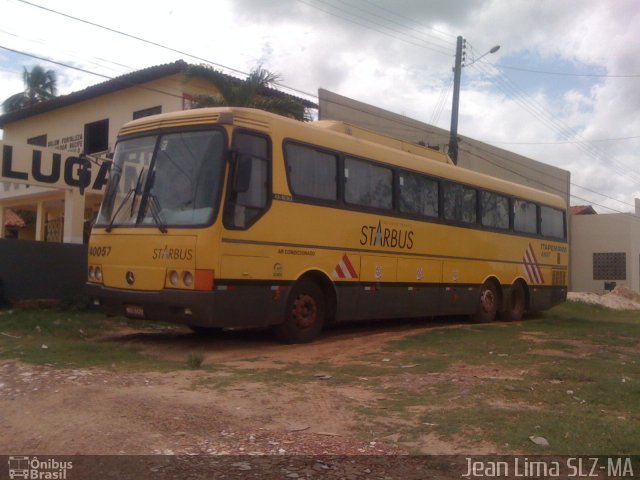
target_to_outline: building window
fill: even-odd
[[[593,280],[626,280],[626,253],[623,252],[619,253],[593,253]]]
[[[88,154],[107,151],[109,148],[108,140],[109,132],[109,119],[105,119],[94,123],[85,124],[84,135],[84,153]]]
[[[137,111],[133,113],[133,120],[134,120],[145,117],[162,113],[162,107],[160,106],[157,106],[153,107]]]
[[[27,140],[27,144],[32,145],[46,147],[47,145],[47,136],[45,133],[44,135],[40,135],[35,137],[32,137]]]

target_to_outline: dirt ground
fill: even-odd
[[[364,377],[361,385],[333,385],[324,379],[322,372],[313,370],[315,364],[330,359],[333,366],[367,353],[380,352],[387,342],[420,332],[432,325],[410,323],[399,326],[341,328],[327,333],[319,341],[305,345],[279,345],[267,333],[225,332],[214,338],[197,337],[186,330],[151,333],[124,331],[103,340],[129,343],[143,348],[146,354],[157,358],[184,361],[192,351],[204,353],[204,365],[217,366],[216,371],[183,370],[166,373],[117,373],[108,369],[86,368],[67,370],[8,361],[0,362],[0,453],[73,455],[82,454],[383,454],[403,452],[393,442],[372,436],[366,439],[356,437],[357,418],[356,409],[376,400]],[[236,382],[221,390],[207,386],[207,381],[225,379],[225,368],[238,367],[245,369],[284,368],[290,364],[311,366],[310,381],[283,385],[246,381]],[[433,441],[434,453],[442,453],[451,446]]]
[[[123,330],[101,341],[136,345],[151,357],[182,362],[193,352],[203,353],[203,365],[214,366],[214,370],[179,370],[166,373],[121,373],[115,369],[81,368],[72,370],[26,364],[11,360],[0,363],[0,454],[48,454],[52,455],[99,454],[222,454],[245,455],[321,454],[342,455],[407,453],[394,438],[380,437],[374,430],[364,434],[358,408],[376,405],[380,399],[376,389],[368,387],[366,376],[348,384],[327,381],[323,372],[314,370],[319,363],[328,361],[333,365],[352,364],[365,355],[380,354],[388,342],[436,328],[465,328],[461,323],[402,322],[334,328],[325,333],[318,341],[304,345],[280,345],[264,332],[225,332],[210,338],[196,336],[186,329],[149,331]],[[253,381],[248,377],[230,382],[225,388],[215,388],[216,383],[231,375],[231,370],[287,369],[290,365],[308,367],[309,381],[285,383]],[[425,454],[490,453],[497,451],[495,445],[478,445],[475,452],[469,452],[432,434],[426,434],[419,445],[411,445],[412,450]],[[479,371],[464,365],[445,373],[455,381],[466,376],[477,379],[499,376],[522,376],[523,372]]]

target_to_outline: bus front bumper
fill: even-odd
[[[286,292],[282,291],[277,295],[268,287],[263,285],[247,286],[241,288],[207,291],[173,290],[169,289],[158,291],[136,291],[112,288],[92,283],[86,283],[86,290],[91,306],[109,315],[121,315],[126,317],[203,327],[222,328],[237,328],[264,327],[282,322]]]

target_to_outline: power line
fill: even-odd
[[[420,43],[415,42],[376,28],[362,21],[355,20],[341,15],[304,0],[297,0],[300,2],[310,7],[318,10],[330,15],[340,18],[349,22],[377,32],[383,34],[412,45],[427,49],[446,56],[451,56],[451,53],[445,50],[442,46],[434,44],[423,39],[417,38]],[[416,38],[415,36],[409,35],[402,31],[400,31],[370,20],[365,20],[376,26],[377,25],[410,38]],[[353,14],[341,8],[329,3],[324,0],[317,0],[349,15],[353,16]],[[429,47],[428,44],[434,45],[434,47]]]
[[[567,139],[571,139],[576,136],[572,129],[564,125],[562,121],[555,118],[543,107],[532,101],[523,93],[520,88],[503,73],[498,76],[492,75],[482,64],[486,62],[481,61],[473,64],[474,68],[495,80],[498,88],[511,97],[527,111],[544,124],[551,129],[559,133],[563,137]],[[607,158],[606,153],[582,140],[576,143],[579,149],[593,158],[598,161],[607,163],[625,177],[636,175],[625,166],[621,166],[613,159]]]
[[[526,180],[531,181],[548,188],[556,192],[563,194],[567,193],[571,196],[594,204],[609,209],[618,213],[626,213],[614,209],[580,197],[575,195],[570,192],[566,192],[544,182],[527,176],[522,173],[512,169],[504,165],[496,163],[488,159],[469,150],[462,150],[470,155],[483,160],[488,163],[517,175]],[[633,208],[633,204],[620,200],[603,193],[596,191],[573,182],[569,182],[571,186],[576,187],[617,202]],[[488,151],[477,145],[474,145],[475,148],[494,157],[513,163],[513,159]],[[540,173],[547,173],[530,167],[530,166],[519,163],[519,165],[529,168]],[[561,177],[555,177],[559,179]]]
[[[85,73],[102,77],[110,80],[117,81],[139,88],[179,98],[183,98],[181,96],[157,89],[136,84],[120,79],[111,77],[67,64],[13,49],[0,45],[0,48],[6,50],[22,55],[28,56],[36,59],[79,71]],[[568,193],[572,197],[582,200],[618,213],[626,213],[598,203],[561,190],[550,185],[530,177],[528,177],[521,173],[474,153],[469,150],[463,149],[463,151],[470,155],[483,160],[488,163],[512,173],[526,180],[531,181],[562,194]],[[572,185],[602,196],[626,205],[633,207],[632,205],[604,194],[573,183],[569,183]],[[487,151],[476,145],[475,148],[507,161],[505,157]],[[408,124],[405,125],[418,130],[418,127]],[[363,110],[364,113],[370,113]]]
[[[399,18],[405,19],[421,28],[417,28],[407,23],[397,21],[387,15],[380,15],[372,11],[365,8],[353,6],[355,8],[359,11],[365,12],[369,15],[399,26],[404,29],[412,30],[420,35],[429,37],[441,43],[439,46],[449,49],[453,49],[455,46],[455,42],[442,39],[442,38],[429,33],[423,30],[425,27],[419,23],[414,20],[403,17],[390,10],[384,8],[368,0],[361,0],[379,10],[387,13]],[[438,31],[430,27],[426,27],[429,30]]]
[[[446,103],[453,88],[453,79],[448,83],[449,84],[444,85],[441,91],[429,123],[434,126],[439,120],[444,108],[445,103]]]
[[[516,101],[523,105],[525,109],[543,123],[560,134],[564,139],[575,141],[573,137],[578,136],[573,133],[573,129],[566,126],[561,120],[557,119],[543,106],[538,105],[537,102],[531,101],[527,95],[504,73],[499,76],[492,75],[484,68],[480,64],[492,65],[488,62],[484,60],[473,64],[474,68],[495,79],[510,90],[511,94]],[[582,139],[575,143],[581,150],[589,155],[597,161],[603,161],[608,163],[626,177],[634,172],[629,172],[627,167],[623,165],[618,165],[617,161],[608,157],[607,153],[602,151],[597,147]],[[503,89],[508,95],[510,94]]]
[[[250,74],[240,70],[217,63],[212,61],[169,46],[124,32],[68,14],[55,10],[24,0],[15,0],[21,3],[61,16],[99,28],[120,35],[154,46],[186,56],[241,75],[246,77]],[[274,81],[274,85],[314,98],[318,97],[314,94],[303,91]]]
[[[156,42],[151,41],[95,23],[53,10],[24,0],[16,0],[22,3],[38,8],[78,21],[115,33],[140,41],[162,48],[170,50],[183,55],[198,59],[216,66],[220,67],[246,75],[246,73],[211,61],[161,44]],[[89,74],[98,76],[112,80],[118,80],[111,77],[84,69],[46,58],[27,53],[5,47],[0,46],[0,48],[20,54],[25,55],[44,61],[83,72]],[[163,91],[137,85],[139,87],[176,97],[179,96]],[[316,97],[314,95],[283,85],[278,85],[310,96]],[[302,3],[304,3],[314,8],[319,8],[303,1]],[[387,35],[389,34],[375,29],[373,29]],[[319,0],[326,4],[328,3],[323,0]],[[618,202],[619,200],[608,197]],[[336,15],[328,11],[327,13],[334,15]],[[389,29],[389,27],[382,25],[385,28]],[[371,27],[364,25],[367,29]],[[591,192],[599,194],[598,192],[593,191]],[[336,8],[335,5],[328,4]],[[394,37],[404,41],[406,40]],[[585,188],[577,185],[575,185],[581,188]],[[351,21],[351,20],[341,17],[342,18]]]
[[[492,161],[474,153],[467,150],[462,150],[469,154],[487,162],[499,168],[503,169],[521,177],[527,180],[532,181],[540,185],[545,186],[550,189],[562,194],[567,193],[571,197],[587,203],[601,207],[616,213],[627,214],[632,215],[628,212],[624,212],[613,208],[576,195],[569,192],[565,192],[537,180],[527,177],[520,173],[514,170],[508,168],[503,165],[498,164]],[[637,218],[633,214],[633,218]],[[572,182],[571,185],[575,185]]]
[[[384,11],[393,15],[399,18],[407,20],[410,22],[422,27],[423,25],[411,18],[401,15],[394,11],[385,8],[375,3],[370,0],[362,0],[380,10]],[[431,30],[443,36],[447,36],[451,38],[450,46],[455,46],[455,40],[457,35],[437,29],[434,27],[427,27]],[[433,35],[430,35],[436,38],[438,38]]]
[[[592,143],[596,143],[613,142],[631,140],[640,139],[640,136],[630,136],[628,137],[606,138],[601,139],[579,140],[553,141],[555,142],[536,142],[532,141],[524,142],[512,142],[492,140],[485,140],[486,143],[496,144],[515,145],[554,145],[571,144]]]
[[[2,49],[50,63],[61,66],[65,68],[76,70],[88,74],[104,78],[105,79],[122,83],[126,85],[171,96],[173,97],[182,99],[181,95],[174,94],[159,89],[130,82],[118,77],[113,77],[95,72],[85,69],[64,63],[26,52],[21,51],[0,45],[0,49]]]
[[[529,163],[524,163],[513,157],[508,158],[494,152],[491,152],[481,146],[480,141],[474,140],[473,148],[485,153],[492,157],[496,157],[511,163],[517,164],[521,167],[545,176],[554,178],[561,181],[565,178],[552,173],[542,170]],[[574,197],[584,201],[590,202],[589,200],[576,196],[529,176],[500,164],[491,161],[486,158],[474,153],[467,149],[461,151],[463,151],[471,155],[481,159],[497,167],[511,172],[526,180],[534,182],[542,186],[562,194],[567,193]],[[570,182],[570,185],[583,189],[618,202],[628,206],[634,207],[634,205],[617,199],[575,183]],[[415,131],[420,131],[421,128],[411,123],[398,120],[393,120],[402,127],[409,128]],[[351,108],[364,114],[373,116],[375,114],[366,110],[352,106]],[[367,124],[374,129],[378,124],[364,122],[362,119],[358,124]],[[329,103],[340,104],[330,100],[324,100]],[[439,135],[435,132],[429,132],[430,135]],[[601,206],[595,202],[592,202],[596,205]]]
[[[71,50],[66,50],[67,56],[74,58],[81,58],[86,63],[102,68],[106,68],[117,73],[121,74],[132,71],[134,68],[122,64],[98,57],[88,61],[81,57],[79,52]],[[7,31],[0,28],[0,32],[26,42],[34,44],[46,45],[48,44],[47,40],[30,38]],[[111,64],[121,68],[114,68],[105,64]],[[126,71],[121,71],[123,67]]]
[[[515,66],[491,63],[492,66],[498,69],[506,69],[531,73],[548,75],[572,77],[599,78],[640,78],[640,74],[594,74],[578,73],[566,72],[550,71],[538,70]]]

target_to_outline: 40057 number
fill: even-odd
[[[111,251],[111,247],[109,246],[101,246],[103,247],[93,246],[95,247],[90,247],[89,251],[89,255],[91,256],[100,257],[104,257],[109,256],[109,255]]]

